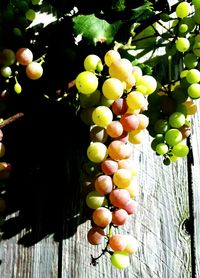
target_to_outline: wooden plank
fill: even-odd
[[[129,233],[135,236],[141,245],[136,255],[131,257],[131,266],[125,270],[120,272],[112,267],[107,257],[103,256],[99,261],[98,266],[92,266],[90,255],[98,256],[101,252],[102,246],[98,247],[91,246],[87,243],[86,236],[90,226],[90,220],[78,226],[77,234],[63,242],[63,257],[62,270],[63,278],[94,277],[102,278],[106,277],[146,277],[183,277],[187,278],[191,276],[191,255],[190,236],[185,231],[183,226],[184,220],[189,218],[189,213],[187,177],[187,168],[186,159],[181,160],[172,166],[164,166],[159,157],[155,156],[150,147],[149,137],[147,135],[141,147],[134,148],[133,153],[134,159],[139,162],[140,166],[139,182],[141,189],[141,193],[138,199],[139,206],[137,214],[131,217],[126,225],[118,230],[122,233]],[[81,218],[77,219],[77,224],[82,222]],[[81,206],[80,202],[76,205]]]
[[[192,192],[191,201],[193,201],[193,205],[194,221],[194,240],[193,245],[194,243],[193,250],[195,255],[194,262],[196,266],[196,277],[200,277],[200,232],[199,234],[200,226],[200,205],[199,207],[200,201],[200,148],[200,100],[196,101],[196,102],[198,106],[198,111],[194,116],[192,123],[192,138],[191,136],[192,149],[194,164],[192,167],[192,184],[190,185],[192,188]]]

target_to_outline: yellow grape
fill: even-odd
[[[105,64],[109,67],[113,62],[121,58],[121,57],[118,51],[112,50],[108,50],[110,51],[107,51],[104,57]]]
[[[90,161],[94,162],[95,163],[100,163],[104,161],[107,158],[108,154],[107,146],[100,142],[91,142],[87,150],[87,155]]]
[[[105,106],[99,106],[95,108],[92,114],[92,118],[94,123],[98,126],[103,127],[105,127],[111,123],[113,119],[113,115],[111,110],[109,110],[111,109]]]
[[[146,100],[144,96],[141,92],[137,91],[132,91],[134,92],[130,92],[127,97],[126,100],[128,107],[134,110],[137,109],[141,109],[144,105]]]
[[[133,176],[132,177],[132,173],[129,169],[125,169],[121,168],[123,169],[119,169],[114,173],[113,177],[113,181],[115,185],[119,188],[127,188],[130,184],[132,180]]]
[[[129,266],[130,262],[129,260],[129,256],[127,252],[123,251],[116,251],[112,254],[111,259],[111,264],[118,269],[123,269]]]
[[[116,100],[122,96],[123,95],[124,87],[122,83],[119,79],[115,78],[109,78],[104,81],[102,88],[103,95],[108,99],[112,100]]]
[[[98,85],[98,79],[95,74],[89,71],[84,71],[80,73],[79,74],[76,78],[75,85],[76,83],[76,87],[80,93],[86,94],[90,94],[94,93],[97,89]]]

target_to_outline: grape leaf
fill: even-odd
[[[147,0],[146,0],[143,5],[140,6],[134,9],[132,9],[132,14],[134,15],[131,17],[135,20],[140,22],[146,20],[154,14],[153,8],[153,4]]]
[[[79,15],[75,17],[73,17],[74,26],[73,26],[75,34],[76,36],[81,35],[86,39],[87,39],[89,43],[96,45],[97,42],[109,44],[113,42],[115,34],[116,34],[119,28],[122,23],[121,21],[117,21],[111,24],[110,24],[106,21],[102,19],[97,18],[94,14],[89,14],[91,15]]]

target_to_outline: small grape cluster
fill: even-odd
[[[41,1],[39,0],[11,0],[9,1],[5,1],[4,5],[3,3],[3,8],[0,14],[1,19],[2,17],[2,23],[6,25],[2,27],[6,30],[7,30],[6,26],[9,26],[9,32],[11,29],[12,33],[9,35],[15,35],[13,36],[19,37],[23,36],[24,31],[36,17],[36,10]]]
[[[80,105],[80,114],[82,121],[90,126],[90,143],[87,149],[87,162],[84,166],[91,179],[87,181],[90,185],[89,189],[86,195],[86,204],[92,211],[92,227],[88,232],[87,236],[88,242],[94,245],[100,244],[105,239],[107,243],[105,248],[102,253],[109,252],[112,265],[119,269],[123,269],[129,265],[129,255],[135,253],[138,247],[138,241],[131,235],[114,234],[112,229],[125,224],[129,216],[136,214],[137,204],[136,198],[139,193],[139,188],[136,176],[138,172],[138,166],[132,158],[132,149],[131,144],[140,144],[149,122],[148,117],[143,114],[148,105],[147,97],[155,91],[157,86],[156,80],[151,75],[144,75],[139,66],[133,66],[131,62],[126,58],[122,58],[118,50],[113,49],[106,52],[104,59],[104,64],[99,56],[92,54],[87,56],[84,61],[84,71],[78,74],[75,81]],[[97,258],[92,258],[92,263],[94,264],[101,255]]]
[[[15,80],[13,90],[19,95],[22,91],[22,87],[17,78],[19,71],[19,66],[25,66],[25,72],[27,77],[32,80],[36,80],[40,78],[43,74],[43,69],[42,64],[44,61],[44,57],[39,58],[39,59],[34,61],[33,58],[33,54],[32,52],[29,48],[24,47],[17,49],[16,53],[11,49],[6,49],[8,48],[3,49],[0,53],[0,63],[1,67],[0,70],[1,76],[3,79],[4,84],[8,84],[10,79],[12,78]],[[13,69],[14,67],[14,73],[13,71],[12,67]]]
[[[189,152],[189,148],[187,145],[187,139],[191,132],[191,116],[197,112],[197,106],[195,102],[196,99],[200,98],[200,80],[199,61],[200,53],[199,49],[200,45],[199,23],[200,7],[199,1],[194,1],[194,13],[192,13],[192,6],[187,2],[183,1],[176,6],[176,15],[178,19],[175,20],[174,33],[176,37],[174,48],[175,52],[167,50],[165,51],[169,56],[169,66],[172,66],[170,59],[177,51],[180,55],[181,59],[180,73],[179,80],[172,80],[171,84],[163,86],[156,95],[150,96],[149,101],[150,104],[148,114],[151,124],[148,126],[150,133],[154,138],[151,145],[152,149],[159,155],[164,156],[163,164],[168,165],[172,162],[177,161],[178,158],[187,156]],[[155,113],[155,107],[157,107],[157,113]]]

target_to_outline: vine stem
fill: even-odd
[[[23,116],[24,116],[24,113],[20,112],[16,114],[2,121],[4,122],[0,123],[0,129],[17,120]]]

